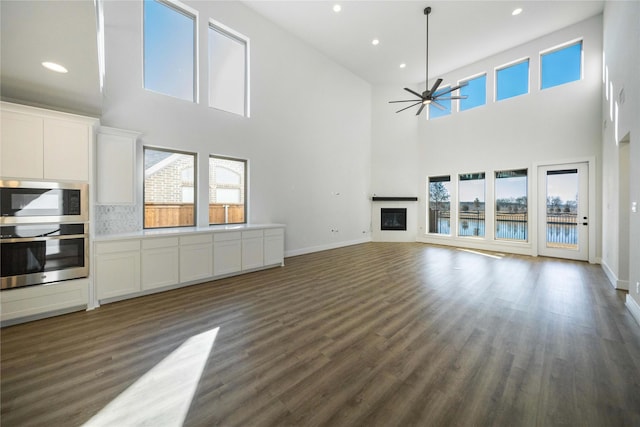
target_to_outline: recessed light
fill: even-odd
[[[402,69],[406,67],[406,64],[404,63],[402,63],[398,66]]]
[[[376,46],[377,45],[379,44],[379,40],[377,39],[373,39],[372,41],[372,45]]]
[[[68,71],[65,67],[59,64],[52,62],[44,61],[46,62],[42,62],[42,66],[52,71],[60,73],[67,73]]]
[[[513,10],[512,13],[513,16],[516,16],[522,13],[523,9],[521,8],[517,8]]]
[[[337,13],[341,11],[341,9],[342,9],[340,4],[335,4],[333,7],[333,11]]]

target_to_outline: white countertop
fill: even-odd
[[[214,225],[206,227],[175,227],[148,229],[124,233],[93,235],[93,241],[105,241],[135,238],[174,236],[207,233],[229,232],[236,231],[244,231],[262,229],[285,228],[285,224],[230,224],[226,225]]]

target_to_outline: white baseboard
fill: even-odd
[[[627,294],[626,299],[626,306],[639,325],[640,327],[640,305],[630,296],[632,295]]]
[[[617,280],[616,285],[616,289],[620,290],[624,290],[629,291],[629,281],[627,280]]]
[[[600,264],[611,285],[615,288],[617,288],[617,284],[618,280],[617,276],[604,260],[602,260]]]
[[[333,249],[364,243],[367,243],[373,240],[369,237],[366,238],[349,241],[338,242],[325,245],[316,246],[293,250],[285,251],[285,257],[289,257],[301,255]]]

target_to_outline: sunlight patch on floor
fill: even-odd
[[[219,328],[215,328],[194,336],[190,338],[118,396],[88,421],[83,425],[87,427],[108,426],[129,426],[179,427],[183,425],[198,384],[217,335]]]
[[[458,248],[458,250],[470,253],[481,255],[492,258],[497,259],[502,259],[504,256],[504,254],[499,254],[501,253],[495,254],[496,255],[483,252],[468,249]]]

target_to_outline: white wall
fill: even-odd
[[[620,2],[606,1],[603,17],[603,35],[604,61],[608,71],[608,81],[613,85],[613,90],[608,101],[603,88],[601,93],[603,109],[601,121],[608,124],[602,131],[603,145],[603,265],[615,287],[624,287],[626,282],[629,288],[627,303],[636,315],[640,323],[640,297],[636,285],[640,280],[640,120],[640,54],[640,1]],[[615,117],[611,118],[609,112],[610,99],[619,105],[617,125]],[[628,163],[628,183],[620,183],[621,177],[626,178],[624,162]],[[638,204],[637,212],[632,212],[630,204],[634,202]]]
[[[207,158],[210,153],[249,159],[250,176],[249,221],[253,223],[277,222],[287,225],[286,252],[291,255],[370,239],[371,89],[370,85],[272,24],[238,2],[209,2],[185,1],[187,5],[199,11],[200,103],[196,104],[147,91],[142,88],[142,2],[105,2],[106,51],[106,73],[102,125],[142,132],[142,142],[147,145],[172,148],[198,153],[198,183],[207,183]],[[251,41],[251,118],[246,118],[207,107],[207,22],[210,17],[249,37]],[[199,203],[197,225],[207,225],[207,203]],[[202,201],[207,199],[207,187],[201,184],[197,194]]]
[[[431,176],[485,171],[489,176],[494,170],[529,168],[530,224],[536,221],[534,200],[535,188],[534,171],[537,164],[589,159],[594,160],[596,177],[594,206],[599,206],[601,195],[599,163],[601,158],[600,139],[601,109],[600,105],[602,17],[598,16],[442,76],[446,85],[482,72],[487,72],[487,105],[474,109],[427,121],[424,114],[419,119],[409,111],[394,115],[395,105],[383,104],[385,100],[401,99],[401,88],[392,95],[388,87],[375,87],[374,94],[373,124],[374,134],[373,143],[372,190],[377,193],[381,187],[398,189],[405,186],[406,177],[412,178],[411,190],[419,192],[417,240],[430,242],[500,250],[529,254],[536,254],[534,233],[530,232],[530,242],[523,244],[497,243],[488,234],[485,239],[446,237],[425,234],[427,199],[426,177]],[[539,91],[538,52],[577,38],[584,38],[584,79],[543,91]],[[494,68],[526,56],[530,57],[530,94],[497,102],[493,102]],[[415,146],[405,143],[410,148],[401,162],[385,163],[386,152],[393,147],[393,142],[378,137],[379,130],[388,130],[389,135],[400,128],[410,132],[410,120],[417,124]],[[591,218],[594,223],[595,242],[593,248],[599,247],[599,218]],[[491,201],[492,188],[487,188],[487,200]],[[600,253],[594,253],[591,258],[596,259]]]

